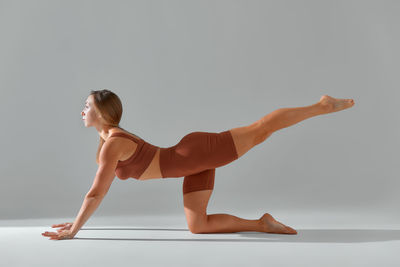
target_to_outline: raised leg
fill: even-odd
[[[280,108],[264,116],[260,119],[250,125],[231,129],[232,136],[234,140],[235,146],[238,153],[239,157],[243,155],[253,147],[263,142],[273,133],[279,130],[296,124],[304,120],[315,116],[339,111],[350,107],[354,105],[354,101],[351,99],[338,99],[325,95],[316,103],[308,106],[289,108]]]

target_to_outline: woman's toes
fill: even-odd
[[[264,231],[268,233],[285,234],[297,234],[297,231],[294,229],[281,223],[281,222],[275,220],[270,214],[266,213],[260,218],[263,223],[264,227]]]
[[[297,234],[297,231],[294,229],[286,225],[282,224],[282,223],[277,221],[278,223],[284,227],[286,231],[285,233],[290,234]]]
[[[294,229],[288,226],[287,227],[289,232],[287,233],[292,234],[297,234],[297,231]]]

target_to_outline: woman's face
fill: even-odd
[[[82,112],[81,111],[82,118],[86,127],[91,126],[99,122],[99,118],[97,114],[96,113],[93,102],[93,96],[91,95],[89,95],[85,102],[85,106]]]

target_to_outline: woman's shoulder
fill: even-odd
[[[114,130],[108,137],[106,141],[109,145],[112,145],[118,147],[123,150],[126,151],[130,151],[135,148],[140,144],[141,138],[127,131],[123,130]]]
[[[130,136],[132,136],[127,133],[123,131],[115,131],[109,135],[105,142],[103,146],[104,149],[105,147],[105,153],[113,153],[119,151],[119,160],[123,161],[124,159],[125,161],[126,155],[132,154],[131,153],[131,151],[136,149],[138,145],[137,138],[127,138],[128,134]],[[117,133],[121,133],[124,135],[111,136]],[[110,151],[115,151],[113,152]]]
[[[130,139],[139,140],[143,139],[134,134],[124,130],[115,130],[117,131],[113,131],[108,137],[107,140],[116,139]],[[112,137],[114,138],[111,138]]]

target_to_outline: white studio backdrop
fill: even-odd
[[[97,169],[95,158],[99,138],[95,128],[85,128],[80,114],[90,90],[109,89],[121,98],[124,110],[120,126],[161,147],[173,146],[185,135],[193,131],[217,132],[249,124],[278,108],[303,106],[315,103],[325,94],[340,98],[353,98],[356,104],[353,108],[336,113],[315,117],[279,131],[238,160],[216,170],[215,187],[209,203],[209,212],[246,213],[258,218],[264,212],[280,211],[312,213],[318,211],[374,214],[390,218],[398,213],[399,193],[399,79],[399,1],[175,1],[20,1],[0,1],[0,91],[0,111],[2,115],[0,162],[0,220],[15,219],[62,217],[75,217],[93,180]],[[175,178],[140,181],[133,179],[122,181],[116,177],[108,193],[94,216],[183,214],[182,186],[183,178]]]

